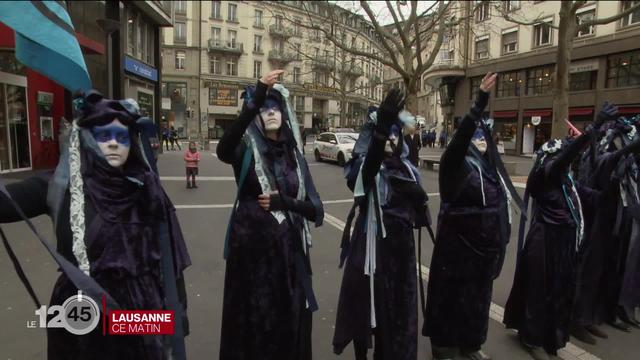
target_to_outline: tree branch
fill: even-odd
[[[620,13],[606,18],[589,20],[583,22],[580,25],[581,28],[586,27],[597,25],[602,25],[617,21],[626,16],[640,9],[640,3],[635,4],[635,5]]]
[[[442,17],[439,22],[438,34],[436,42],[428,58],[426,58],[421,67],[416,68],[416,74],[422,75],[422,73],[430,67],[433,63],[438,54],[443,41],[444,33],[446,28],[445,21],[444,17]],[[445,10],[442,2],[441,4],[440,2],[441,10]],[[420,53],[418,56],[422,56]]]
[[[398,33],[398,35],[402,42],[403,47],[409,46],[408,45],[408,40],[404,31],[401,26],[397,16],[389,0],[386,0],[386,4],[388,9],[392,16],[394,21],[394,24]],[[366,3],[363,1],[361,1],[361,3]],[[368,8],[368,3],[367,6]]]

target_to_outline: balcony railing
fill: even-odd
[[[209,51],[213,51],[239,55],[243,54],[243,43],[232,41],[227,41],[211,39],[208,42],[209,47]]]
[[[326,69],[330,70],[334,68],[334,59],[330,57],[326,56],[320,56],[317,58],[313,59],[312,64],[314,68],[317,68]]]
[[[268,55],[268,59],[274,61],[282,62],[286,62],[287,63],[298,59],[295,53],[277,50],[271,50]]]
[[[288,38],[293,36],[294,34],[293,30],[284,26],[274,24],[269,26],[269,33],[270,35],[284,38]]]
[[[344,64],[343,73],[348,76],[359,77],[363,75],[364,73],[363,69],[360,66],[348,64]]]

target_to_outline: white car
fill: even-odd
[[[342,133],[326,132],[318,135],[313,145],[315,158],[318,162],[325,160],[337,161],[340,166],[342,166],[351,159],[352,152],[359,134],[357,133]]]

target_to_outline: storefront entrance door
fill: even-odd
[[[0,75],[0,172],[31,169],[31,164],[29,130],[27,110],[26,83],[26,78],[22,84],[23,77],[7,74],[7,76]]]

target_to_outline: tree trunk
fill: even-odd
[[[406,95],[405,109],[414,115],[417,115],[418,105],[417,96],[418,90],[416,87],[415,81],[413,82],[409,81],[409,79],[404,79]]]
[[[577,27],[575,14],[571,13],[572,1],[562,1],[559,15],[560,19],[558,35],[558,49],[556,57],[556,66],[555,77],[553,83],[553,105],[552,138],[564,138],[567,134],[568,127],[564,120],[569,118],[569,73],[573,40]]]

